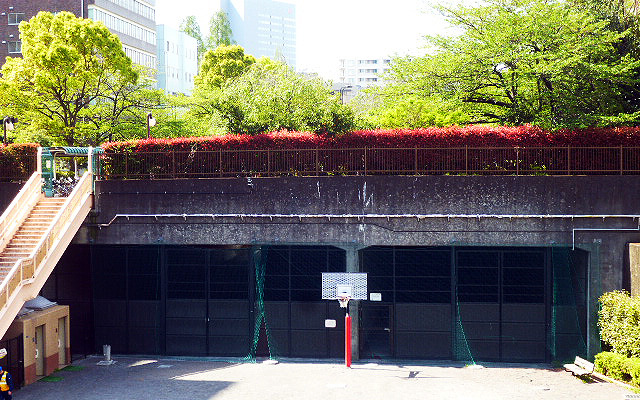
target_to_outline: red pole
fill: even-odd
[[[351,318],[347,312],[345,316],[345,361],[346,367],[351,368]]]

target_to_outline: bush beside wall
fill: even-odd
[[[599,314],[598,325],[600,329],[601,339],[605,342],[610,345],[613,352],[626,357],[640,357],[640,299],[632,298],[628,292],[624,291],[613,291],[603,294],[600,298],[601,308],[598,313]]]
[[[620,354],[609,352],[603,352],[595,355],[595,367],[596,371],[618,380],[631,383],[635,386],[640,387],[640,358],[629,358]]]

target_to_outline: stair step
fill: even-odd
[[[9,243],[11,244],[6,246],[4,250],[1,254],[3,254],[7,252],[14,252],[29,251],[34,248],[35,243],[29,244],[18,244],[18,245]]]
[[[21,239],[12,239],[7,246],[7,248],[11,247],[12,248],[16,248],[20,247],[27,248],[32,248],[36,246],[39,240],[35,239],[31,239],[27,240]]]
[[[23,252],[30,253],[35,247],[34,243],[33,245],[13,246],[10,245],[5,248],[3,252],[0,253],[0,255],[7,255],[11,253],[12,254],[18,252]]]
[[[30,217],[26,219],[23,224],[26,223],[49,223],[55,218],[53,217]]]
[[[13,259],[27,258],[29,256],[30,252],[12,253],[7,252],[3,252],[0,256],[0,261],[7,261]]]

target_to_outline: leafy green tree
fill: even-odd
[[[200,27],[197,21],[195,16],[187,16],[183,21],[180,26],[180,30],[190,36],[196,39],[197,43],[197,55],[199,61],[207,49],[205,44],[205,40],[202,35]]]
[[[636,60],[640,58],[640,0],[573,0],[575,6],[591,12],[600,20],[607,21],[609,29],[622,33],[626,33],[614,47],[619,57],[630,56]],[[608,117],[611,124],[638,123],[638,110],[640,110],[640,68],[636,68],[633,75],[634,79],[632,82],[626,82],[617,86],[623,100],[621,104],[624,111],[619,115]]]
[[[227,14],[221,10],[212,16],[209,29],[210,33],[208,40],[208,49],[215,49],[221,45],[229,46],[234,44],[232,30]]]
[[[148,112],[152,112],[159,122],[163,122],[164,118],[160,118],[160,111],[168,107],[167,95],[161,90],[154,88],[155,82],[143,67],[135,66],[140,78],[133,84],[124,80],[108,80],[103,94],[87,107],[81,128],[84,137],[89,138],[92,143],[101,143],[107,140],[125,140],[146,137],[146,117]]]
[[[220,45],[214,50],[208,50],[204,55],[199,72],[195,79],[195,83],[196,89],[201,88],[220,88],[224,83],[230,79],[238,77],[244,73],[256,60],[253,56],[244,54],[244,50],[241,46],[235,45],[228,46],[224,45]]]
[[[72,13],[64,12],[56,14],[41,12],[28,22],[21,22],[20,27],[23,58],[8,58],[1,71],[0,86],[0,102],[15,115],[20,115],[22,120],[30,122],[33,130],[47,133],[53,142],[72,146],[77,145],[98,144],[102,137],[88,136],[85,129],[96,111],[96,107],[114,96],[114,87],[123,88],[136,84],[139,75],[124,52],[120,40],[101,23],[86,19],[76,18]]]
[[[634,85],[634,72],[639,64],[632,56],[617,54],[615,47],[629,33],[611,30],[606,22],[597,20],[592,13],[561,0],[488,0],[476,6],[442,5],[437,8],[460,33],[455,36],[441,36],[427,37],[433,54],[424,57],[399,59],[394,62],[391,72],[386,78],[392,82],[387,92],[427,99],[446,99],[460,105],[460,109],[468,118],[466,122],[514,124],[533,123],[549,128],[590,126],[608,124],[612,116],[628,120],[619,89],[621,85]]]
[[[210,96],[201,104],[199,117],[215,121],[222,124],[226,131],[252,134],[283,129],[324,133],[338,133],[353,129],[353,115],[350,108],[341,104],[338,97],[325,82],[318,78],[298,74],[285,64],[274,62],[268,59],[261,59],[241,75],[225,81],[218,92],[209,92]]]

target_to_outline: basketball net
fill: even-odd
[[[346,296],[342,297],[338,297],[338,300],[340,304],[341,309],[342,308],[347,308],[350,297]]]

